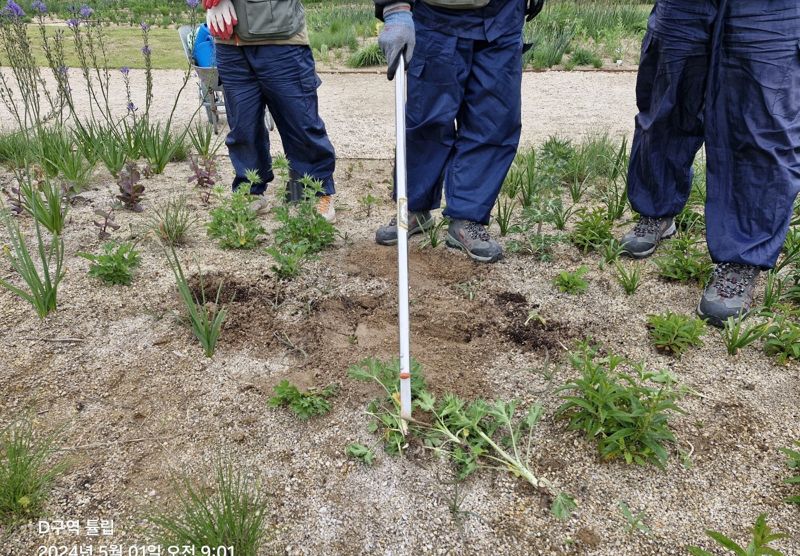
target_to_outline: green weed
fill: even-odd
[[[347,456],[360,461],[365,465],[370,466],[374,463],[375,455],[374,451],[368,447],[358,443],[352,443],[347,446],[345,452]]]
[[[314,416],[327,414],[331,407],[328,399],[337,393],[339,387],[334,383],[320,390],[312,389],[302,392],[287,380],[283,380],[274,387],[275,396],[270,399],[268,403],[272,408],[287,407],[301,420],[307,420]]]
[[[772,546],[771,543],[788,537],[788,535],[781,533],[773,533],[772,529],[766,524],[766,514],[760,514],[757,519],[752,531],[752,539],[746,548],[741,546],[728,537],[716,531],[707,530],[706,534],[718,544],[724,548],[730,551],[736,556],[783,556],[783,553]],[[692,556],[714,556],[714,554],[695,546],[687,548]]]
[[[632,265],[628,268],[618,262],[615,263],[616,277],[618,282],[623,288],[627,295],[633,295],[638,289],[641,283],[641,273],[639,265]]]
[[[649,534],[651,530],[644,521],[645,515],[644,511],[634,514],[626,502],[620,500],[619,507],[621,512],[627,523],[626,528],[628,532],[638,532],[644,534]]]
[[[109,242],[103,245],[103,252],[98,255],[86,253],[78,253],[78,255],[90,261],[89,275],[99,279],[109,285],[130,285],[133,278],[133,270],[140,265],[140,255],[133,244],[127,242],[119,244]]]
[[[207,229],[209,237],[217,239],[220,247],[224,249],[251,249],[257,247],[260,237],[266,232],[259,221],[257,215],[250,207],[253,198],[249,193],[250,189],[245,183],[228,197],[220,194],[221,205],[210,212],[211,220],[208,224]]]
[[[500,230],[500,234],[503,238],[507,235],[511,227],[511,220],[513,216],[514,209],[516,205],[516,201],[512,198],[500,196],[497,201],[496,208],[496,219]]]
[[[684,282],[689,281],[695,281],[702,285],[707,282],[713,269],[713,265],[708,255],[697,247],[700,240],[692,235],[681,235],[667,243],[664,247],[663,254],[655,259],[655,263],[659,270],[659,275],[668,280]]]
[[[651,338],[658,350],[680,356],[689,348],[693,346],[697,347],[703,345],[701,337],[705,332],[705,323],[699,319],[669,311],[663,314],[649,315],[647,320]]]
[[[584,293],[588,287],[588,282],[582,278],[588,273],[589,269],[585,266],[582,266],[574,272],[564,271],[561,272],[554,278],[553,283],[560,292],[574,295]]]
[[[800,360],[800,325],[788,319],[785,316],[781,315],[773,319],[769,324],[764,335],[764,350],[768,355],[775,356],[780,364],[787,364],[790,359]]]
[[[358,68],[386,65],[387,63],[385,56],[378,43],[372,42],[360,48],[354,53],[350,57],[347,62],[348,67]]]
[[[738,317],[730,317],[725,321],[724,326],[721,332],[724,343],[727,349],[728,354],[734,356],[742,349],[762,338],[766,332],[768,324],[766,323],[755,324],[750,326],[745,326],[744,322],[747,315],[742,315]]]
[[[581,250],[584,254],[597,249],[602,245],[613,238],[611,231],[612,229],[612,222],[608,220],[604,211],[599,207],[590,211],[583,209],[578,211],[579,219],[570,237],[573,244]]]
[[[800,485],[800,441],[796,441],[794,444],[798,447],[798,450],[787,448],[781,448],[781,450],[788,458],[787,465],[794,475],[784,481],[788,484]],[[800,505],[800,495],[788,497],[787,502]]]
[[[185,243],[188,232],[197,220],[197,218],[188,206],[185,194],[170,199],[155,208],[149,222],[149,226],[159,240],[168,245],[176,246]]]

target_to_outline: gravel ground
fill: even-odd
[[[554,133],[578,140],[588,133],[603,130],[615,136],[631,134],[636,111],[634,94],[635,72],[526,72],[523,78],[523,125],[521,142],[523,146],[539,144]],[[385,159],[393,157],[394,131],[394,84],[387,81],[383,74],[345,73],[321,73],[323,84],[319,91],[320,111],[339,158]],[[158,118],[166,118],[171,112],[175,99],[184,82],[185,74],[179,71],[155,71],[154,76],[154,98],[151,113]],[[178,100],[175,118],[181,123],[188,123],[198,108],[196,80],[192,77]],[[121,74],[112,74],[110,91],[111,107],[123,115],[128,104]],[[144,107],[144,72],[132,70],[130,74],[134,104]],[[88,113],[89,101],[82,81],[75,75],[72,84],[77,106],[86,107]],[[12,129],[14,122],[4,105],[0,105],[0,129]],[[281,149],[277,133],[273,133],[271,139],[275,141],[275,149]]]
[[[422,364],[433,393],[455,392],[466,398],[539,400],[546,409],[534,439],[533,469],[576,497],[579,510],[565,522],[550,516],[545,499],[509,474],[483,470],[470,477],[455,495],[448,466],[416,446],[403,458],[392,458],[379,449],[374,467],[365,467],[345,457],[344,446],[355,441],[378,446],[379,440],[367,431],[366,405],[378,392],[348,378],[347,367],[369,356],[390,359],[396,351],[395,251],[377,246],[371,240],[375,227],[391,215],[389,162],[339,160],[337,205],[340,237],[295,282],[279,282],[270,273],[271,259],[259,249],[251,252],[221,251],[208,240],[202,225],[195,226],[188,245],[179,252],[191,275],[199,267],[224,284],[230,314],[214,359],[207,359],[179,319],[180,307],[172,275],[157,247],[144,238],[143,263],[131,287],[105,287],[87,276],[88,261],[75,256],[76,251],[98,251],[92,211],[111,201],[111,178],[99,170],[91,188],[79,195],[66,227],[67,275],[59,293],[59,312],[40,322],[27,305],[0,290],[0,322],[4,323],[0,354],[0,426],[29,409],[41,431],[64,427],[60,441],[69,470],[58,479],[47,509],[49,519],[114,518],[117,543],[143,544],[153,537],[144,516],[167,509],[174,501],[172,478],[205,477],[214,458],[227,458],[255,479],[269,496],[268,539],[261,554],[686,555],[686,545],[709,546],[704,529],[716,529],[742,541],[759,512],[768,512],[770,524],[794,538],[776,543],[787,555],[800,555],[799,509],[781,501],[791,493],[781,448],[800,438],[800,365],[778,366],[755,346],[728,357],[717,332],[708,331],[704,347],[690,350],[679,360],[655,352],[645,331],[646,314],[670,310],[691,314],[699,294],[697,286],[668,284],[657,279],[652,262],[643,263],[644,284],[634,296],[626,296],[596,255],[583,255],[569,245],[560,246],[551,264],[512,254],[494,266],[473,264],[466,257],[442,247],[422,248],[418,240],[411,241],[412,352]],[[566,363],[564,348],[586,337],[652,368],[669,368],[682,384],[696,391],[681,403],[687,414],[673,419],[678,442],[665,469],[600,461],[594,444],[552,417],[559,400],[555,388],[576,376]],[[526,126],[536,119],[544,132],[525,127],[529,142],[558,129],[548,117],[570,119],[564,133],[578,133],[602,115],[592,105],[630,111],[630,91],[621,102],[611,100],[632,86],[630,76],[595,76],[591,91],[610,94],[608,99],[587,96],[568,116],[562,108],[574,103],[564,95],[526,106]],[[201,224],[209,218],[186,180],[186,165],[171,164],[164,175],[148,180],[144,214],[119,213],[116,239],[140,238],[153,204],[180,192],[188,194]],[[330,415],[301,422],[286,411],[267,408],[273,385],[286,378],[302,386],[341,384]],[[0,555],[29,556],[42,544],[73,544],[81,540],[37,536],[33,525],[0,533]],[[322,96],[326,116],[340,143],[347,135],[340,128],[361,120],[347,111],[369,109],[332,101],[347,77],[327,76]],[[589,291],[580,297],[557,293],[551,279],[561,270],[589,265]],[[526,91],[569,82],[575,93],[586,89],[583,74],[526,74]],[[648,536],[628,531],[617,504],[624,500],[653,530]],[[390,138],[377,131],[358,146],[382,153]],[[549,323],[546,328],[525,327],[528,310],[535,308]],[[358,200],[369,193],[381,200],[368,215]],[[479,283],[474,301],[467,301],[458,284]],[[377,90],[387,88],[383,77],[363,76]],[[605,120],[625,128],[630,120],[602,113]],[[7,262],[0,262],[0,277],[12,274]],[[221,169],[226,180],[232,170],[224,160]],[[461,514],[448,509],[457,496]]]

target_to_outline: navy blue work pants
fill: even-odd
[[[691,189],[693,159],[704,142],[707,154],[707,196],[706,213],[708,247],[713,261],[743,263],[770,269],[776,263],[789,226],[794,200],[800,188],[800,2],[796,0],[658,0],[644,38],[636,91],[639,108],[629,170],[629,197],[634,210],[647,217],[676,216],[684,207]]]
[[[428,29],[417,20],[416,25],[416,48],[408,69],[407,132],[408,208],[414,212],[439,208],[443,183],[446,200],[445,216],[488,224],[491,210],[517,150],[521,127],[521,20],[519,29],[492,41],[463,38]]]
[[[216,44],[216,55],[220,79],[224,89],[227,118],[230,130],[225,141],[236,173],[233,189],[246,182],[245,175],[247,170],[256,169],[263,182],[251,188],[251,194],[263,194],[268,183],[274,179],[269,148],[269,136],[264,119],[266,106],[271,111],[293,174],[300,177],[307,175],[323,182],[323,189],[326,194],[334,194],[335,152],[318,112],[317,89],[321,83],[316,73],[312,54],[309,46],[289,45],[264,45],[240,46]]]

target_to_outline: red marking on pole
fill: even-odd
[[[404,373],[400,373],[400,378],[401,380],[410,379],[410,373],[406,373],[408,372]]]

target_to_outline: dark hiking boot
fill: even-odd
[[[717,265],[705,290],[698,305],[697,312],[700,317],[717,327],[723,327],[726,320],[730,317],[737,317],[748,312],[752,306],[756,281],[760,271],[759,267],[735,263],[722,263]]]
[[[427,230],[434,225],[434,220],[429,211],[423,211],[421,212],[409,212],[409,223],[408,236],[419,234]],[[389,246],[397,244],[397,217],[393,216],[388,224],[377,228],[375,240],[377,244]]]
[[[451,247],[463,249],[474,261],[494,263],[503,257],[503,252],[502,247],[489,235],[484,226],[478,223],[464,220],[454,220],[449,224],[446,244]]]
[[[647,257],[653,253],[661,240],[668,238],[676,233],[676,227],[674,222],[674,218],[669,217],[665,218],[652,218],[642,216],[631,231],[624,235],[620,241],[624,254],[639,259]]]

